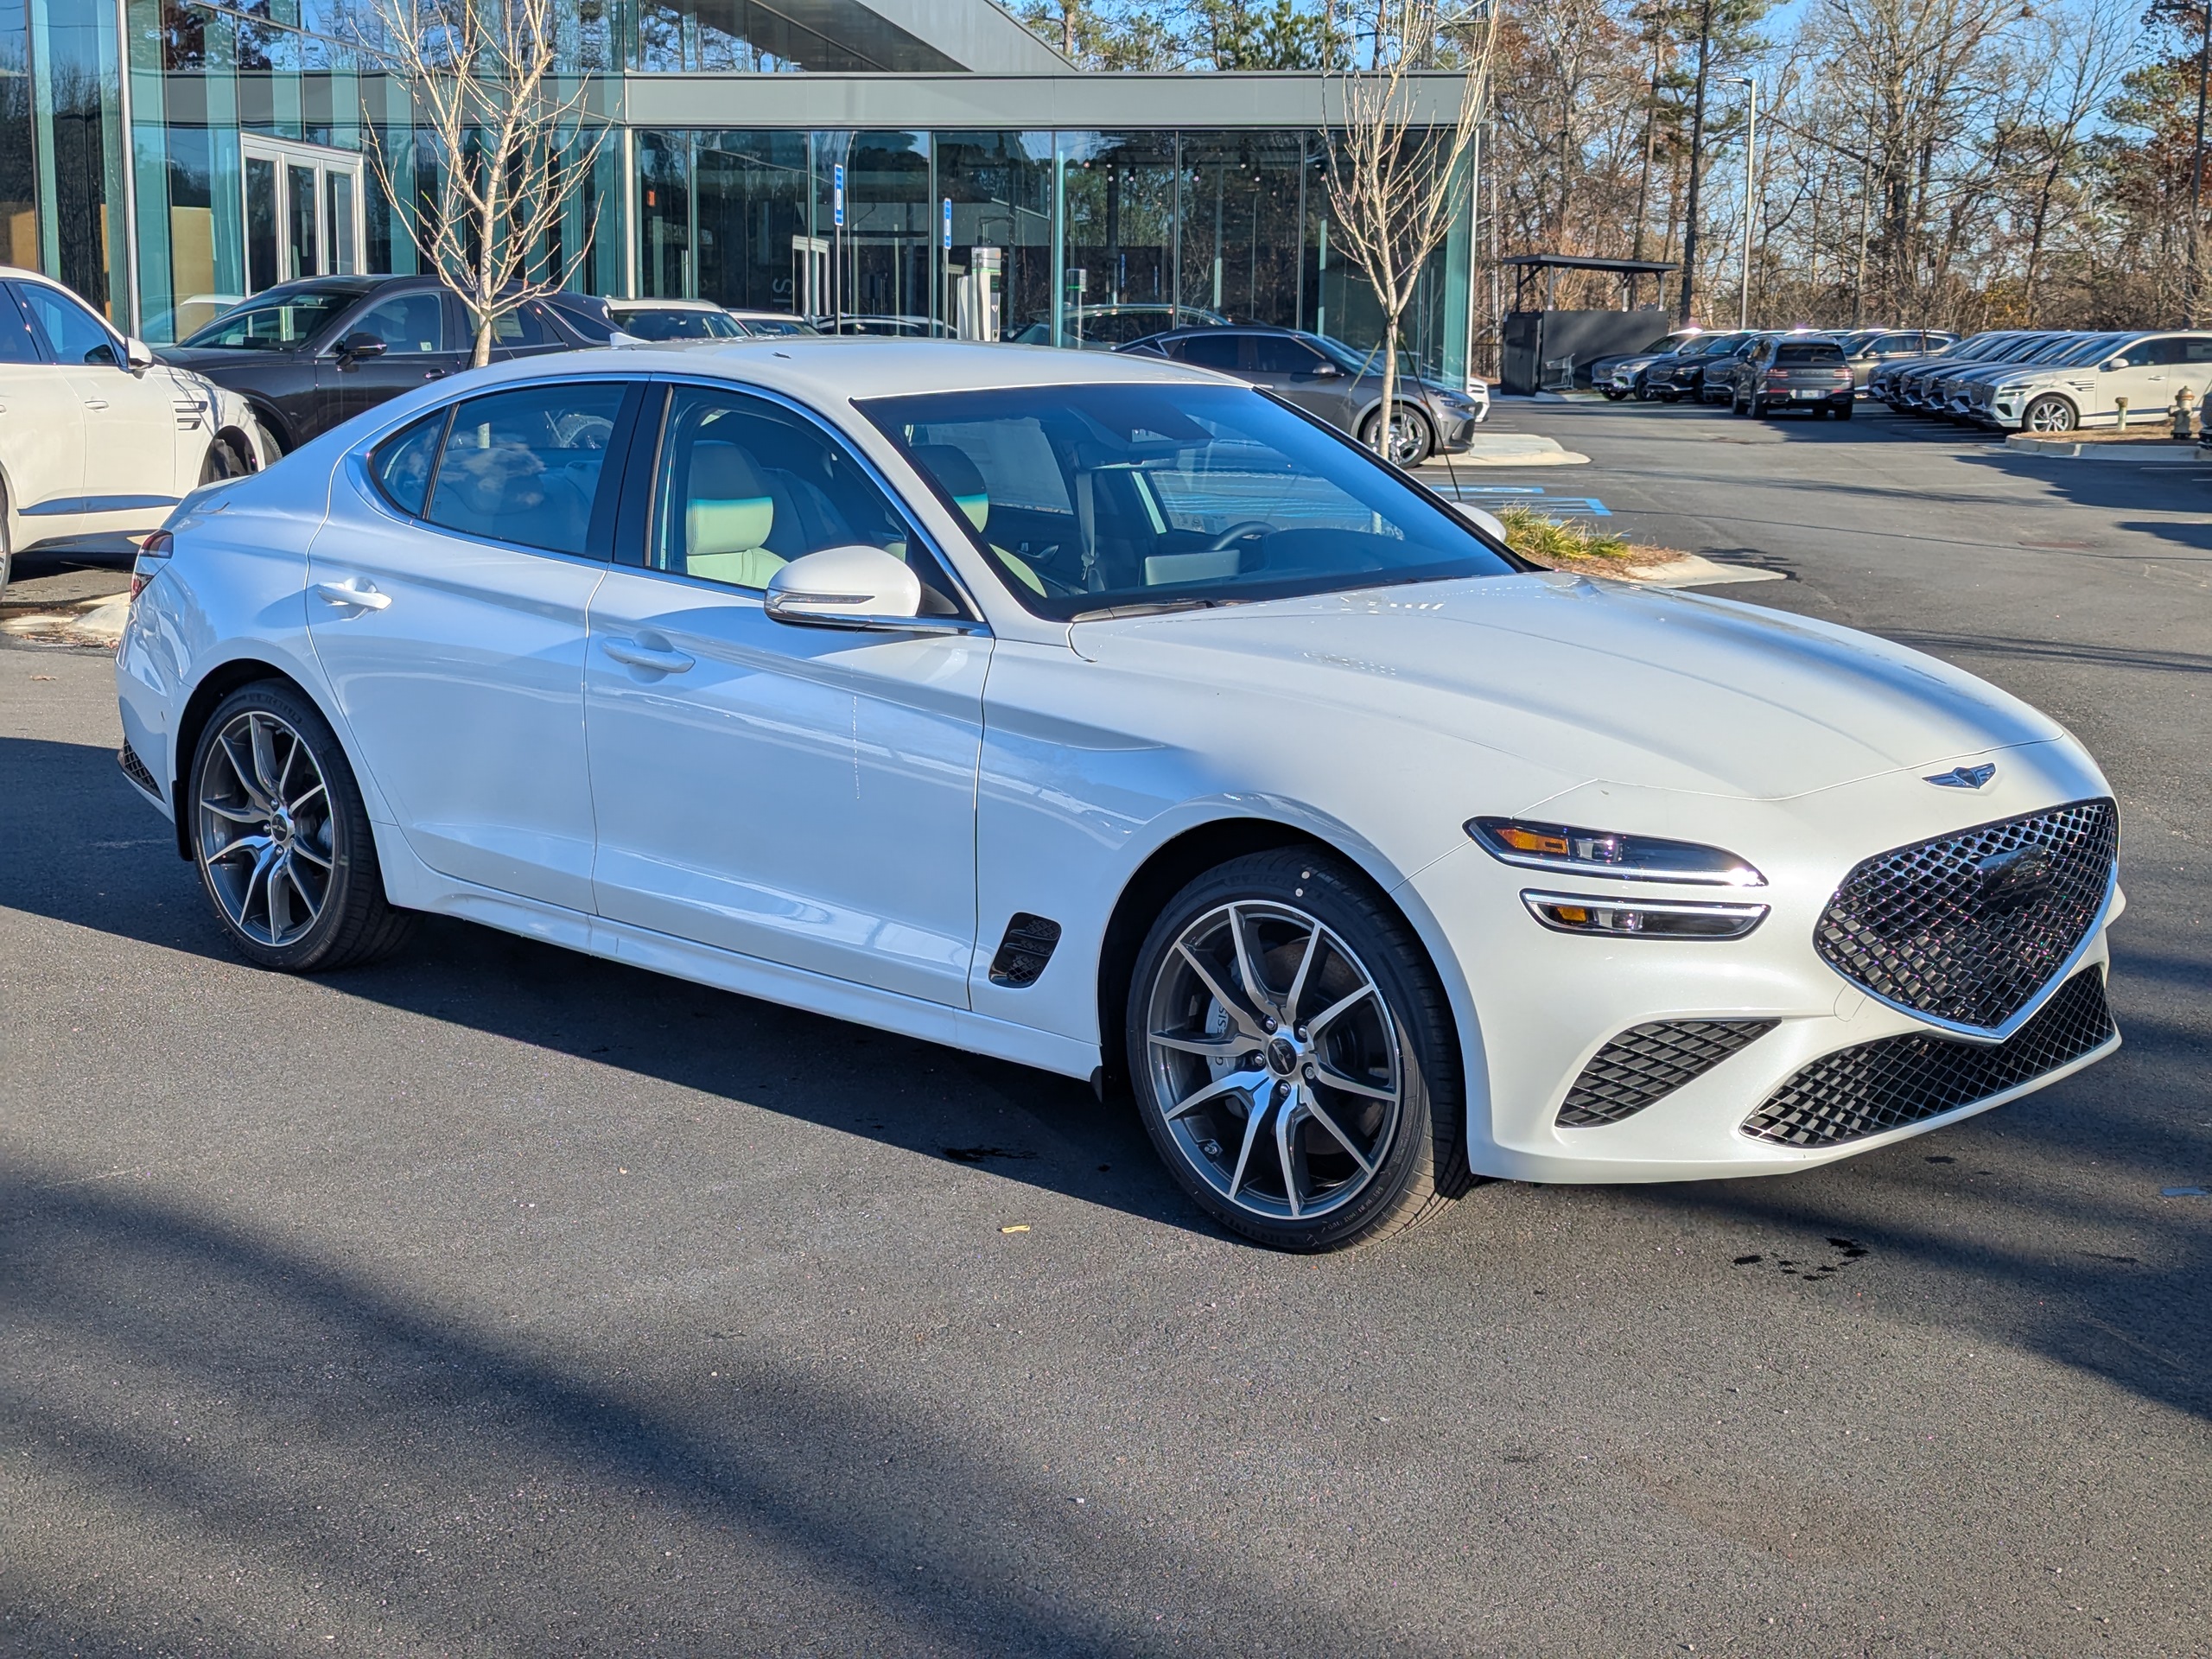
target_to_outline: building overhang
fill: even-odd
[[[635,128],[669,128],[930,130],[979,129],[1060,130],[1230,129],[1310,130],[1341,122],[1343,102],[1338,82],[1319,73],[1186,73],[833,74],[821,73],[726,74],[693,73],[624,75],[614,118]],[[1435,73],[1410,77],[1409,111],[1414,120],[1448,125],[1458,119],[1465,77]]]

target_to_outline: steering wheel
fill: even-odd
[[[1208,542],[1202,550],[1210,552],[1228,550],[1234,543],[1251,537],[1272,533],[1275,526],[1265,521],[1246,520],[1229,526]]]

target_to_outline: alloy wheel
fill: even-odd
[[[2077,421],[2075,411],[2066,400],[2053,396],[2036,399],[2024,412],[2024,425],[2032,432],[2064,432],[2075,429]]]
[[[1162,957],[1147,1001],[1146,1053],[1154,1096],[1175,1149],[1220,1199],[1264,1222],[1309,1222],[1349,1205],[1373,1181],[1392,1145],[1403,1114],[1405,1088],[1396,1026],[1378,982],[1342,938],[1312,914],[1275,901],[1244,900],[1217,906],[1189,923]]]
[[[235,715],[219,733],[204,760],[196,803],[198,851],[212,892],[238,932],[264,946],[295,944],[315,925],[329,896],[335,858],[330,800],[325,778],[309,747],[290,723],[265,710],[248,709]]]

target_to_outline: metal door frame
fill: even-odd
[[[291,269],[289,231],[292,166],[313,168],[315,175],[317,275],[330,275],[334,240],[328,210],[327,175],[342,172],[351,179],[353,246],[355,266],[363,265],[365,256],[365,205],[364,156],[359,153],[244,131],[240,136],[241,225],[250,224],[250,203],[246,200],[247,160],[270,161],[276,170],[278,283],[292,281],[302,274]]]

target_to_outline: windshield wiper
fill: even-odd
[[[1098,608],[1078,613],[1068,619],[1071,623],[1097,620],[1116,620],[1168,613],[1198,609],[1216,607],[1244,601],[1225,598],[1188,597],[1174,600]]]

